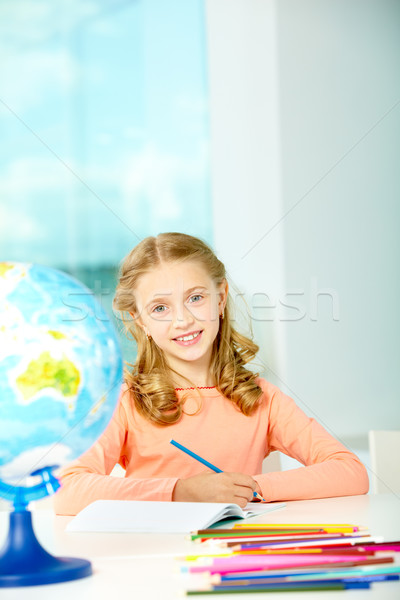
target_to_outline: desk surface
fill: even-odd
[[[55,516],[49,511],[37,510],[32,514],[36,535],[46,550],[58,556],[84,557],[92,560],[93,576],[76,581],[59,584],[18,588],[1,588],[0,595],[2,600],[47,600],[55,598],[59,600],[99,600],[124,597],[136,600],[177,600],[184,597],[184,587],[175,557],[198,553],[199,546],[180,534],[143,534],[65,533],[65,527],[71,518]],[[381,535],[390,540],[400,540],[400,497],[384,494],[289,502],[284,509],[252,518],[250,522],[291,523],[310,523],[314,522],[337,523],[351,523],[367,526],[372,535]],[[365,600],[367,593],[370,600],[398,600],[400,596],[400,582],[385,582],[372,585],[370,590],[353,590],[346,592],[313,592],[311,597],[315,600],[345,598],[344,594],[351,594],[351,600]],[[4,541],[8,527],[8,513],[4,511],[0,513],[0,548]],[[244,600],[256,600],[266,596],[261,594],[223,595],[228,600],[240,598]],[[305,598],[304,593],[290,593],[290,599]],[[282,600],[283,593],[268,594],[268,598]]]

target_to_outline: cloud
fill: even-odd
[[[73,173],[53,156],[43,157],[26,156],[13,161],[0,172],[0,231],[1,247],[14,247],[16,239],[23,241],[26,249],[36,244],[35,257],[39,248],[50,241],[61,246],[65,243],[67,227],[86,222],[88,218],[96,218],[97,233],[110,231],[112,223],[120,228],[120,222],[111,213],[116,213],[121,220],[131,224],[134,230],[138,227],[157,229],[163,228],[172,222],[177,223],[185,212],[185,205],[196,205],[204,198],[204,186],[208,179],[209,160],[207,143],[204,139],[192,147],[191,155],[184,155],[183,151],[172,153],[160,148],[155,142],[147,142],[139,152],[127,154],[123,162],[117,160],[106,167],[100,164],[77,165],[68,157],[62,157],[75,173]],[[102,244],[103,257],[105,252]],[[56,249],[54,256],[58,256]]]
[[[50,41],[56,37],[64,35],[70,29],[77,26],[85,18],[93,16],[103,9],[104,2],[102,0],[92,1],[70,0],[66,3],[54,2],[47,0],[20,0],[13,2],[0,2],[0,36],[2,48],[12,53],[24,49],[31,50],[30,46]]]
[[[61,89],[66,94],[77,82],[78,66],[67,49],[58,50],[53,47],[50,51],[34,50],[30,52],[16,53],[9,55],[0,71],[1,83],[1,99],[17,115],[23,117],[27,111],[44,104],[50,98],[54,96],[54,92]]]
[[[154,220],[178,218],[182,212],[182,199],[179,195],[179,187],[188,185],[192,186],[203,179],[208,166],[207,161],[208,157],[206,144],[200,144],[197,155],[189,157],[162,152],[154,143],[148,143],[141,152],[129,157],[125,166],[123,179],[121,184],[123,196],[126,206],[130,206],[132,211],[132,204],[142,204],[145,197],[148,202],[148,206]]]
[[[42,224],[38,222],[34,215],[21,211],[21,206],[0,203],[0,233],[4,250],[7,246],[7,240],[12,241],[15,236],[15,232],[18,231],[18,237],[25,242],[31,243],[39,240],[43,237],[42,232]],[[3,258],[7,258],[6,254]]]

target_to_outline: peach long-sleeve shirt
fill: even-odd
[[[184,406],[184,414],[178,423],[168,426],[159,426],[149,421],[139,414],[128,391],[122,393],[118,406],[108,427],[96,443],[77,460],[63,469],[61,476],[62,487],[54,497],[55,512],[59,514],[74,515],[90,503],[98,499],[162,500],[171,501],[177,479],[190,477],[206,470],[203,465],[169,443],[172,438],[227,472],[241,472],[252,476],[260,485],[263,497],[269,501],[296,500],[367,493],[369,484],[366,470],[357,457],[333,437],[319,424],[303,412],[294,401],[269,382],[259,378],[258,383],[263,390],[260,404],[251,416],[246,416],[215,388],[201,388],[201,401],[196,391],[191,392]],[[286,471],[262,474],[262,461],[270,453],[276,449],[296,459],[306,466]],[[118,462],[126,471],[124,478],[110,476],[111,471]],[[177,390],[178,397],[183,395],[183,390]]]

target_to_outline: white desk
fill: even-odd
[[[50,585],[14,588],[0,588],[0,600],[109,600],[113,598],[139,600],[176,600],[184,598],[183,591],[184,587],[175,557],[199,553],[200,546],[177,534],[111,534],[65,533],[64,529],[71,517],[56,517],[50,511],[38,510],[33,515],[36,535],[47,551],[59,556],[71,556],[89,558],[92,562],[94,574],[90,577],[71,582]],[[361,496],[291,502],[283,509],[253,518],[250,522],[291,523],[310,523],[314,522],[335,523],[351,523],[368,526],[372,535],[382,535],[387,539],[400,540],[400,498],[393,495],[367,495]],[[297,593],[285,594],[293,600],[311,597],[315,600],[347,600],[400,600],[400,582],[373,583],[370,590],[361,590]],[[262,594],[222,595],[225,600],[256,600],[266,597]],[[8,527],[8,514],[4,510],[0,515],[0,547],[4,541]],[[284,592],[267,595],[272,600],[283,600]]]

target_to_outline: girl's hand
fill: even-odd
[[[212,502],[235,503],[244,508],[248,502],[253,500],[254,496],[254,491],[261,493],[259,486],[255,480],[250,476],[245,474],[225,472],[221,473],[212,473],[206,472],[184,479],[179,479],[176,484],[172,497],[172,501],[201,502]]]
[[[258,483],[258,482],[255,481],[256,485],[255,492],[259,494],[262,498],[263,496],[263,494],[261,489]],[[253,496],[252,501],[256,502],[260,502],[262,501],[258,498],[254,497]],[[265,496],[264,499],[265,501]]]

